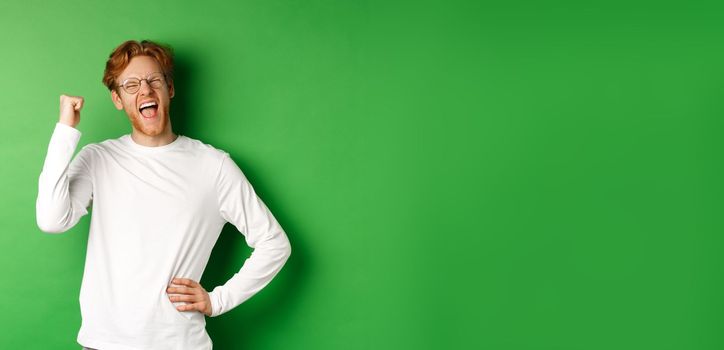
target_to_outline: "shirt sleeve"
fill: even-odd
[[[38,227],[43,231],[49,233],[62,233],[73,227],[82,217],[88,213],[87,209],[92,199],[92,182],[86,158],[85,148],[70,162],[81,135],[80,131],[75,128],[61,123],[57,123],[50,140],[44,164],[38,182],[38,194],[36,202],[36,218]]]
[[[212,306],[211,318],[229,311],[250,298],[266,286],[281,269],[291,254],[291,248],[288,238],[280,225],[263,202],[257,195],[245,176],[228,154],[224,153],[221,168],[216,185],[219,202],[220,214],[226,221],[231,223],[244,235],[247,245],[254,249],[251,255],[244,263],[240,270],[231,277],[224,285],[215,287],[209,294]]]

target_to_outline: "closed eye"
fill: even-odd
[[[155,88],[160,88],[162,85],[162,80],[158,78],[155,78],[149,81],[149,85],[150,85]]]

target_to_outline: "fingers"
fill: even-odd
[[[179,293],[174,295],[169,295],[169,300],[173,302],[185,302],[190,304],[185,304],[176,306],[177,311],[183,311],[196,310],[196,307],[192,305],[198,302],[203,301],[203,297],[200,292],[197,288],[177,287],[167,287],[167,293]]]
[[[210,300],[203,300],[198,302],[187,304],[177,306],[176,309],[179,311],[197,311],[211,317],[212,311]]]
[[[198,294],[198,290],[193,288],[181,287],[167,287],[167,292],[171,293],[190,294]]]
[[[171,286],[167,288],[167,293],[171,293],[190,294],[188,295],[196,294],[200,295],[205,291],[201,285],[197,282],[193,280],[185,278],[174,278],[171,283],[182,286]]]
[[[81,98],[80,99],[72,101],[73,105],[75,111],[80,111],[83,105],[85,99]]]
[[[178,311],[201,311],[203,310],[202,303],[195,303],[191,304],[188,304],[180,305],[176,307]]]
[[[203,300],[202,293],[203,288],[196,282],[192,280],[188,279],[182,279],[178,278],[173,280],[174,284],[181,285],[193,286],[191,287],[175,286],[167,287],[167,294],[176,293],[173,296],[169,295],[169,300],[176,302],[195,302]]]
[[[170,296],[169,299],[173,302],[192,302],[190,303],[198,302],[204,300],[199,295],[195,294],[191,295],[180,295]]]
[[[201,291],[205,291],[201,285],[197,282],[193,280],[185,278],[173,278],[172,283],[177,285],[181,285],[181,287],[168,287],[167,292],[175,293],[190,294],[200,293]],[[185,285],[187,287],[182,287]]]
[[[174,296],[169,295],[169,299],[173,302],[186,302],[186,304],[176,306],[177,311],[190,311],[194,310],[210,316],[212,312],[211,302],[205,289],[197,282],[191,279],[185,278],[172,278],[172,283],[180,286],[169,286],[167,289],[167,293],[178,293]]]
[[[199,283],[193,280],[186,278],[175,278],[171,281],[176,284],[186,285],[193,288],[197,288],[201,286]]]
[[[60,97],[60,113],[59,122],[66,124],[70,126],[75,127],[80,121],[80,111],[84,104],[84,98],[80,96],[71,96],[62,94]]]
[[[192,289],[194,292],[194,294],[181,295],[177,295],[169,296],[170,301],[175,302],[184,302],[188,304],[177,305],[176,308],[179,311],[198,311],[204,313],[207,308],[207,302],[202,294],[196,289]]]
[[[84,102],[84,98],[80,96],[74,96],[66,95],[62,94],[61,96],[60,94],[60,102],[61,108],[71,106],[74,110],[79,111],[82,107]]]

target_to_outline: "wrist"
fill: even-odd
[[[59,123],[75,128],[77,124],[78,123],[73,123],[73,122],[62,119],[58,121],[60,122]]]

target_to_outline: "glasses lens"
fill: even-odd
[[[161,78],[155,77],[157,78],[152,78],[149,80],[149,84],[152,88],[157,89],[161,88],[163,84],[163,80]]]
[[[137,79],[129,79],[125,81],[124,85],[123,85],[125,90],[129,93],[135,93],[138,89],[140,86],[140,81]]]

